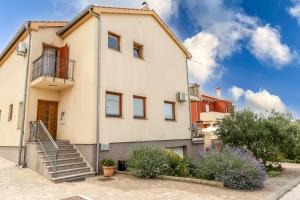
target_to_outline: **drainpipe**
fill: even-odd
[[[186,57],[186,75],[187,81],[188,97],[189,113],[190,128],[189,131],[190,129],[191,139],[192,137],[192,125],[191,110],[191,105],[190,96],[189,83],[189,79],[188,64],[188,60]]]
[[[89,10],[89,11],[92,15],[98,19],[98,32],[97,36],[98,40],[97,45],[98,43],[97,52],[97,106],[96,125],[96,173],[99,174],[99,163],[100,157],[99,159],[100,145],[100,123],[101,103],[101,92],[100,88],[101,84],[100,78],[101,72],[101,53],[102,55],[101,46],[101,25],[102,21],[101,20],[101,16],[93,11],[93,6],[91,6]]]
[[[22,157],[23,141],[25,122],[25,118],[27,99],[28,80],[30,78],[28,77],[29,71],[30,54],[31,46],[31,40],[32,36],[29,28],[30,24],[30,22],[26,22],[25,27],[29,35],[29,42],[27,54],[26,70],[24,88],[23,102],[22,115],[22,125],[21,129],[19,145],[18,160],[18,167],[22,168],[25,161],[25,159],[22,163]]]

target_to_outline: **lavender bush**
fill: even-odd
[[[152,178],[163,174],[167,171],[169,167],[168,162],[168,158],[166,152],[162,149],[158,147],[150,146],[137,146],[132,152],[130,155],[128,162],[128,167],[129,171],[140,177],[145,178]]]
[[[223,182],[225,186],[235,189],[247,189],[251,190],[261,188],[263,188],[264,184],[265,176],[266,175],[263,163],[260,162],[254,158],[251,154],[244,150],[239,148],[235,148],[225,147],[221,153],[211,152],[204,155],[201,158],[197,163],[196,172],[196,177],[211,180],[215,180]]]

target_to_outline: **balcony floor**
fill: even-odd
[[[67,88],[71,87],[74,85],[74,81],[69,80],[60,78],[56,78],[44,76],[41,76],[31,82],[31,87],[36,88],[46,89],[51,90],[57,90],[57,91],[66,89]]]

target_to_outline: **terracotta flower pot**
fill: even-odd
[[[114,175],[115,170],[115,166],[111,166],[107,167],[108,166],[102,166],[103,170],[104,177],[110,177]]]

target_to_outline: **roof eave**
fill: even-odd
[[[93,12],[94,8],[96,8],[115,9],[117,9],[116,8],[108,7],[104,7],[98,6],[90,5],[87,7],[77,15],[68,23],[60,30],[57,33],[58,36],[63,37],[63,36],[67,31],[84,17],[92,10]],[[176,41],[178,41],[180,47],[184,52],[185,56],[187,59],[191,59],[192,57],[191,53],[189,52],[176,36],[173,32],[170,31],[161,18],[157,14],[154,10],[147,10],[147,12],[152,12],[164,25],[168,30],[172,34]],[[128,9],[129,10],[133,10],[140,11],[139,9]],[[125,9],[127,8],[117,8],[118,9]],[[99,12],[98,14],[100,14]],[[96,10],[95,11],[96,13]],[[101,12],[102,14],[102,11]]]
[[[30,22],[31,21],[28,21],[23,24],[22,25],[17,32],[6,46],[3,50],[0,55],[0,60],[2,60],[9,51],[14,44],[19,38],[26,30],[26,24],[28,24],[29,26]]]
[[[91,9],[93,9],[94,6],[92,5],[90,5],[87,7],[77,15],[68,23],[61,29],[55,33],[59,36],[61,36],[67,31],[83,17],[89,13]]]

